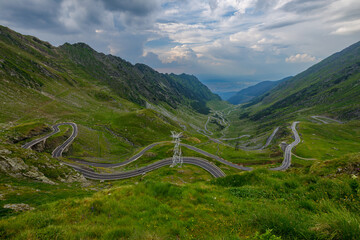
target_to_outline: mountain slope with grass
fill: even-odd
[[[289,77],[276,81],[265,81],[258,83],[254,85],[241,90],[227,100],[229,103],[234,104],[239,104],[248,102],[255,98],[264,94],[274,88],[282,82],[291,79],[291,77]]]
[[[96,52],[84,43],[72,44],[65,44],[59,47],[55,47],[32,36],[24,36],[5,27],[0,27],[0,104],[1,108],[0,121],[0,143],[7,145],[17,144],[18,148],[23,144],[51,130],[50,125],[61,122],[75,122],[79,128],[79,136],[64,155],[95,161],[119,162],[132,155],[141,148],[154,142],[170,140],[170,131],[181,131],[185,128],[196,133],[196,124],[201,126],[208,112],[207,101],[217,102],[219,98],[193,76],[188,75],[162,74],[143,64],[132,65],[121,58]],[[48,139],[44,145],[35,146],[38,151],[49,153],[70,134],[71,129],[63,126],[61,133]]]
[[[23,86],[29,87],[35,90],[42,91],[49,82],[55,82],[76,87],[93,84],[101,88],[105,88],[109,89],[111,93],[141,106],[146,106],[146,102],[153,104],[167,104],[172,108],[176,108],[180,105],[185,105],[192,106],[201,105],[203,109],[199,111],[207,113],[206,102],[212,100],[219,100],[218,96],[214,94],[195,77],[184,74],[180,75],[174,75],[162,74],[143,64],[138,64],[134,65],[118,57],[97,52],[87,45],[83,43],[69,44],[67,43],[58,47],[54,47],[49,44],[31,36],[24,36],[13,31],[5,27],[0,27],[1,61],[1,78]],[[104,100],[111,100],[111,97],[98,93],[97,97],[104,98]],[[201,108],[195,108],[196,111]],[[196,84],[197,88],[193,88]]]
[[[334,54],[303,72],[288,80],[281,83],[271,91],[255,99],[251,102],[243,106],[245,114],[253,120],[265,120],[273,118],[276,116],[281,116],[285,119],[285,116],[301,110],[303,112],[330,115],[342,119],[360,119],[360,41],[339,52]]]
[[[304,239],[357,239],[360,234],[360,180],[360,140],[360,120],[324,123],[305,115],[296,115],[301,142],[294,149],[290,168],[283,172],[269,171],[283,162],[283,152],[279,145],[293,142],[291,126],[292,119],[271,115],[273,122],[253,121],[249,118],[239,118],[239,113],[250,116],[260,109],[243,108],[221,101],[192,75],[160,74],[144,64],[133,65],[118,57],[98,53],[85,44],[65,44],[57,48],[32,36],[24,36],[0,26],[0,239],[251,239],[255,240]],[[182,156],[204,158],[225,173],[226,177],[215,179],[205,170],[194,165],[184,164],[180,167],[163,167],[129,179],[98,181],[87,179],[65,163],[74,164],[91,172],[105,174],[130,171],[173,156],[174,146],[170,135],[172,131],[183,132],[181,142],[208,152],[206,156],[189,148],[181,147]],[[22,145],[49,133],[53,124],[63,122],[75,122],[79,133],[60,158],[52,158],[53,150],[71,136],[73,129],[68,125],[59,126],[60,131],[29,149],[23,149]],[[105,163],[122,163],[154,143],[153,147],[128,165],[114,168],[88,166],[80,162]],[[252,172],[243,171],[214,160],[211,153],[235,164],[252,167]],[[276,126],[280,127],[269,146],[260,150],[249,150],[263,145]],[[212,132],[211,137],[203,135],[205,128]]]

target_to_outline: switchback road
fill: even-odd
[[[246,137],[250,137],[250,135],[242,135],[238,137],[230,138],[225,138],[225,133],[224,133],[230,126],[230,122],[226,122],[223,116],[223,112],[216,111],[215,114],[216,114],[221,118],[220,120],[220,124],[227,126],[221,131],[223,136],[221,138],[217,139],[210,137],[210,136],[214,134],[206,128],[210,120],[210,118],[214,118],[215,120],[219,120],[219,119],[212,116],[208,116],[208,118],[204,126],[204,129],[198,129],[197,132],[206,136],[212,141],[216,143],[231,147],[234,147],[230,145],[223,142],[221,141],[227,141],[240,139]],[[262,147],[256,149],[252,148],[244,147],[240,147],[241,149],[245,151],[252,150],[262,150],[266,148],[271,142],[275,135],[279,129],[279,127],[276,127],[275,129],[269,137],[266,142]]]
[[[271,168],[270,170],[281,171],[285,170],[289,168],[291,164],[291,158],[292,152],[291,152],[293,148],[294,147],[300,143],[300,138],[298,133],[296,129],[296,125],[300,122],[293,122],[291,128],[293,132],[295,139],[295,141],[290,144],[286,147],[284,155],[284,159],[281,166],[275,168]]]
[[[323,116],[312,116],[310,117],[320,122],[325,124],[329,124],[329,122],[328,121],[330,121],[335,122],[340,124],[344,123],[338,120]],[[324,120],[329,120],[327,121],[326,121]]]
[[[123,179],[137,176],[164,166],[171,165],[172,163],[172,158],[167,158],[146,166],[134,170],[111,174],[102,174],[94,172],[91,170],[71,163],[63,162],[65,164],[72,167],[83,174],[86,178],[101,180],[110,180]],[[51,136],[59,132],[59,126],[64,125],[70,125],[73,129],[71,136],[62,144],[53,151],[52,156],[56,158],[62,157],[62,153],[72,142],[76,137],[78,133],[78,129],[75,123],[67,122],[69,123],[59,123],[52,126],[53,132],[46,135],[40,138],[23,145],[22,148],[29,148],[38,143],[45,140]],[[206,170],[214,177],[221,177],[225,176],[221,169],[209,162],[203,159],[194,157],[183,157],[183,161],[184,163],[198,166]],[[82,160],[74,159],[79,163],[95,167],[117,167],[126,165],[140,158],[145,152],[158,145],[165,142],[158,142],[149,145],[133,156],[124,162],[112,164],[98,163],[93,163]],[[297,121],[292,124],[292,130],[295,137],[295,141],[286,147],[284,156],[284,160],[281,166],[276,168],[272,168],[271,170],[286,170],[291,164],[291,149],[300,142],[300,138],[296,130]],[[218,156],[207,152],[203,150],[187,144],[182,144],[180,145],[198,153],[216,160],[228,166],[245,171],[251,171],[253,168],[246,167],[229,162]],[[269,138],[264,146],[265,147],[270,143],[278,128],[276,128]]]
[[[136,160],[142,156],[145,152],[158,145],[162,143],[167,143],[165,142],[158,142],[147,146],[135,155],[127,160],[123,162],[111,164],[103,163],[98,163],[90,162],[78,159],[71,159],[79,163],[81,163],[90,166],[96,167],[113,168],[117,167],[124,166]],[[227,161],[220,157],[190,145],[186,144],[180,143],[180,145],[196,152],[216,160],[224,164],[241,170],[248,171],[252,170],[252,168],[244,167]]]
[[[275,135],[279,129],[279,127],[277,127],[272,133],[267,140],[264,146],[259,149],[260,150],[265,149],[271,142]]]
[[[86,177],[91,179],[106,180],[110,180],[123,179],[132,177],[137,176],[164,166],[171,165],[172,163],[172,159],[168,158],[149,165],[141,168],[130,171],[120,173],[112,174],[101,174],[93,172],[87,169],[74,164],[63,162],[64,164],[72,167],[76,170],[80,172]],[[62,123],[56,124],[52,127],[54,131],[38,139],[32,141],[22,146],[23,148],[27,149],[40,142],[45,140],[60,131],[59,126],[64,125],[68,125],[72,126],[73,130],[71,135],[64,143],[59,146],[52,152],[52,156],[56,158],[62,157],[63,152],[72,142],[76,137],[78,133],[78,129],[76,124],[71,122],[67,123]],[[209,172],[212,176],[217,177],[221,177],[225,176],[221,169],[216,166],[205,160],[200,158],[190,157],[183,157],[183,163],[195,165],[200,167]],[[76,160],[79,162],[87,165],[99,167],[113,167],[122,166],[130,163],[136,160],[142,156],[145,152],[157,145],[158,145],[164,142],[157,142],[159,143],[154,143],[146,147],[126,161],[121,163],[115,164],[110,164],[92,163]],[[211,155],[210,152],[206,154]]]
[[[86,178],[98,180],[116,180],[129,178],[145,174],[148,172],[158,169],[162,167],[172,165],[172,158],[167,158],[141,168],[129,171],[116,173],[112,174],[102,174],[91,171],[80,167],[75,165],[64,163],[72,167],[76,170],[82,173]],[[211,174],[214,178],[224,177],[225,175],[222,170],[213,164],[205,160],[200,158],[190,157],[183,157],[183,163],[188,164],[194,165],[202,168]]]
[[[53,132],[50,133],[40,138],[34,140],[23,145],[22,144],[22,148],[28,149],[29,148],[30,148],[36,144],[41,142],[54,135],[59,132],[60,132],[59,126],[64,125],[70,125],[73,127],[73,131],[72,136],[74,135],[74,131],[76,133],[74,137],[73,137],[74,139],[77,135],[77,126],[75,123],[67,122],[66,123],[62,123],[56,124],[52,126]]]

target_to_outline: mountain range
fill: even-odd
[[[0,25],[0,42],[1,46],[0,53],[2,57],[0,65],[1,69],[0,77],[17,84],[17,86],[28,87],[39,92],[43,91],[52,83],[62,84],[77,88],[87,84],[101,87],[102,91],[92,94],[96,97],[112,99],[107,94],[113,94],[143,107],[148,103],[153,104],[165,104],[174,109],[180,105],[191,107],[198,112],[207,114],[209,110],[206,106],[206,102],[212,100],[221,100],[218,96],[214,94],[194,76],[183,74],[179,75],[171,74],[162,74],[143,64],[132,64],[118,57],[97,52],[84,43],[71,44],[67,43],[58,47],[53,46],[34,37],[22,35]],[[2,88],[7,89],[8,85]]]
[[[23,35],[0,25],[0,239],[254,239],[358,239],[360,232],[360,152],[360,42],[334,54],[296,76],[273,82],[264,82],[240,91],[231,101],[237,105],[222,100],[194,76],[186,74],[162,74],[144,64],[132,64],[122,58],[97,52],[85,43],[66,44],[56,47],[35,37]]]
[[[228,102],[232,104],[238,104],[245,103],[250,101],[254,98],[260,96],[274,88],[279,84],[284,81],[286,81],[290,79],[292,77],[288,77],[277,81],[263,81],[256,84],[252,86],[245,88],[234,94],[234,95],[227,99]]]
[[[281,118],[285,118],[285,116],[293,113],[310,114],[314,113],[331,115],[341,119],[360,119],[360,41],[343,50],[330,56],[301,73],[287,80],[280,83],[274,88],[260,96],[254,98],[248,103],[242,106],[243,110],[243,116],[247,116],[252,120],[261,120],[272,119],[276,116]]]

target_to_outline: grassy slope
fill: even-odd
[[[359,180],[351,179],[346,173],[340,174],[335,178],[322,177],[302,172],[271,172],[262,170],[231,176],[211,182],[199,181],[194,184],[183,184],[187,177],[187,167],[182,170],[182,182],[177,180],[176,169],[164,169],[151,173],[144,177],[117,183],[111,188],[84,199],[71,199],[41,206],[38,210],[19,215],[18,217],[0,221],[0,229],[2,236],[15,238],[47,239],[51,238],[64,239],[81,239],[85,238],[108,239],[128,238],[135,239],[242,239],[253,235],[257,231],[263,232],[267,229],[273,229],[273,233],[285,239],[356,239],[360,233],[359,222]],[[343,159],[335,160],[325,171],[335,174],[337,166],[343,164]],[[166,180],[180,185],[164,183],[164,176],[174,176]],[[359,164],[359,155],[353,155],[352,162]]]
[[[1,206],[7,203],[27,203],[36,208],[33,212],[18,214],[0,207],[3,218],[0,222],[0,236],[4,238],[57,239],[101,238],[166,239],[188,238],[199,239],[235,239],[253,236],[256,231],[264,232],[268,228],[285,239],[303,238],[336,239],[354,239],[359,233],[359,194],[359,180],[351,179],[352,171],[358,173],[359,154],[342,156],[350,152],[359,152],[358,135],[360,127],[356,121],[341,125],[337,124],[321,125],[313,123],[306,116],[298,115],[300,121],[299,131],[303,140],[294,153],[302,157],[315,157],[320,161],[308,161],[294,158],[294,169],[287,173],[275,173],[260,169],[252,173],[242,173],[217,163],[228,175],[236,174],[210,184],[211,177],[203,170],[193,166],[185,166],[181,168],[163,168],[137,178],[109,183],[97,183],[89,188],[82,188],[76,184],[61,184],[55,187],[28,180],[17,180],[1,175],[1,188],[5,194],[0,201]],[[1,63],[0,100],[2,107],[0,130],[0,148],[9,148],[21,158],[26,159],[24,150],[18,148],[27,139],[33,139],[49,130],[47,126],[59,121],[73,121],[79,124],[79,134],[66,156],[104,162],[115,162],[122,161],[144,146],[157,141],[169,140],[170,129],[180,131],[179,121],[189,127],[191,123],[203,128],[208,117],[197,113],[185,106],[174,109],[163,103],[153,106],[159,112],[143,108],[123,98],[95,79],[87,79],[90,74],[67,60],[53,61],[58,53],[43,43],[36,45],[32,37],[23,37],[32,43],[25,48],[10,44],[2,45],[0,52],[9,51],[17,54],[11,54]],[[226,133],[226,137],[235,137],[244,134],[252,134],[251,138],[245,139],[244,144],[255,136],[256,143],[263,143],[275,126],[281,123],[281,130],[270,148],[262,151],[244,151],[216,144],[190,128],[184,141],[236,163],[254,165],[258,168],[267,168],[263,163],[278,163],[283,154],[276,145],[282,141],[292,142],[289,119],[274,120],[260,124],[239,118],[239,109],[227,114],[233,107],[225,102],[213,101],[207,105],[214,110],[223,110],[231,125]],[[40,161],[30,160],[29,164],[41,164],[48,159],[52,149],[68,135],[70,128],[64,125],[61,132],[47,141],[44,153],[33,153]],[[171,145],[165,144],[156,148],[125,169],[141,166],[171,155]],[[56,169],[42,169],[52,180],[56,180]],[[201,156],[185,149],[184,155]],[[93,195],[94,188],[107,188]],[[209,129],[215,130],[219,126],[209,123]],[[343,157],[337,160],[324,161],[335,157]],[[9,142],[19,142],[13,147]],[[61,168],[65,172],[70,170]]]
[[[134,66],[118,58],[97,53],[84,44],[71,45],[67,44],[60,48],[56,48],[31,36],[23,36],[1,26],[0,42],[1,46],[0,52],[3,57],[0,64],[0,96],[1,108],[0,121],[5,122],[11,121],[20,126],[25,123],[37,121],[49,124],[64,121],[72,121],[77,123],[81,131],[78,140],[68,154],[75,156],[101,158],[115,162],[119,155],[130,155],[140,147],[144,146],[156,141],[169,140],[170,130],[180,130],[178,122],[183,123],[191,119],[204,117],[185,105],[174,109],[170,105],[176,105],[173,101],[184,101],[178,97],[181,92],[185,92],[188,88],[170,79],[168,75],[162,75],[143,65]],[[178,88],[180,92],[175,94],[176,99],[169,99],[168,103],[160,102],[161,98],[156,100],[167,112],[169,117],[144,108],[123,98],[132,100],[131,96],[121,95],[119,84],[130,88],[126,83],[129,79],[140,83],[145,81],[155,87],[162,87],[160,96],[166,97],[165,93]],[[206,88],[202,88],[208,99],[217,98]],[[126,93],[138,95],[135,91],[141,91],[134,86]],[[120,83],[110,90],[113,82]],[[161,80],[158,86],[156,80],[158,75]],[[141,96],[142,101],[151,95]],[[116,72],[117,67],[121,68],[121,72]],[[118,80],[108,80],[117,76]],[[192,100],[184,98],[190,104]],[[170,120],[174,116],[177,122]],[[187,96],[194,97],[194,93]],[[109,71],[107,76],[104,71]]]
[[[258,97],[269,91],[274,88],[279,84],[284,81],[288,80],[292,77],[288,77],[277,81],[265,81],[258,83],[254,85],[241,90],[227,100],[230,103],[234,104],[238,104],[250,102],[253,98]]]
[[[274,116],[285,118],[289,115],[293,115],[299,111],[309,114],[326,114],[345,119],[359,118],[359,98],[360,86],[358,81],[360,74],[360,41],[338,53],[334,54],[291,79],[280,84],[274,89],[246,106],[251,106],[244,110],[250,118],[254,120],[270,121]]]

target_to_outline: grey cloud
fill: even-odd
[[[218,4],[217,0],[209,0],[209,5],[211,9],[211,10],[215,10],[218,6]]]
[[[100,25],[102,20],[102,9],[99,9],[97,5],[90,1],[84,1],[82,0],[70,2],[74,6],[68,6],[68,9],[64,9],[64,1],[50,0],[36,1],[30,2],[27,0],[13,0],[11,1],[0,1],[0,20],[7,20],[13,26],[29,29],[36,29],[43,31],[65,34],[71,34],[80,32],[90,28],[95,25]],[[77,25],[77,28],[71,28],[66,22],[73,19],[73,23]],[[77,8],[75,6],[77,2]]]
[[[346,21],[351,21],[355,20],[360,19],[360,4],[356,5],[355,4],[351,4],[349,7],[349,8],[339,10],[336,12],[337,14],[331,22]]]
[[[160,6],[160,1],[156,0],[103,0],[104,5],[107,10],[112,11],[127,12],[137,16],[146,16],[159,9],[161,5]]]
[[[294,25],[305,21],[303,20],[291,20],[287,21],[284,21],[271,24],[263,26],[261,29],[264,30],[268,30],[281,28]]]
[[[59,9],[60,3],[55,0],[44,1],[40,1],[29,3],[29,1],[23,0],[14,0],[10,1],[0,1],[0,13],[1,19],[11,21],[12,24],[26,28],[34,29],[39,28],[49,30],[54,29],[56,32],[61,27],[58,21],[58,14],[57,9]]]
[[[278,1],[279,0],[258,0],[255,5],[256,12],[257,11],[265,11],[269,9],[275,5]]]
[[[323,8],[325,8],[335,0],[294,0],[290,2],[289,2],[284,5],[282,9],[285,11],[289,12],[304,13],[309,13],[315,11],[315,10],[318,11]]]

